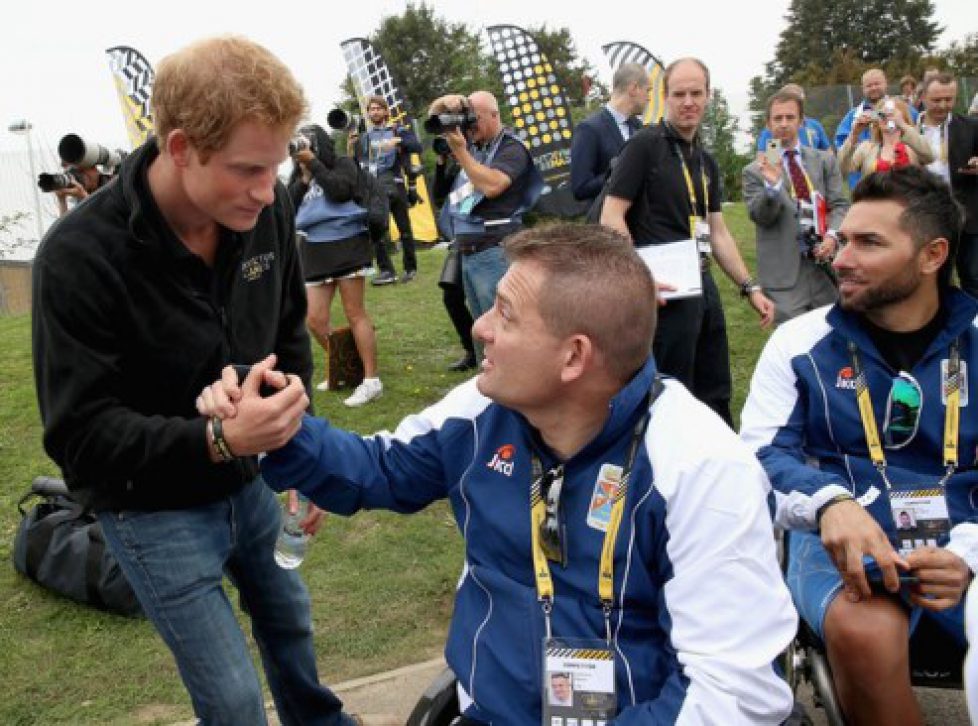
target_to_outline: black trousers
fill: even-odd
[[[459,337],[461,343],[466,352],[474,356],[475,352],[472,333],[473,318],[465,302],[464,290],[462,286],[447,285],[442,287],[443,291],[443,302],[446,310]]]
[[[730,406],[732,387],[725,320],[718,290],[709,269],[703,272],[703,296],[671,301],[659,309],[659,317],[653,345],[653,353],[659,370],[678,379],[701,401],[712,409],[733,428]]]
[[[978,234],[972,234],[962,233],[956,259],[956,267],[961,289],[974,297],[978,298]]]
[[[405,271],[416,271],[417,267],[415,243],[409,213],[406,189],[404,183],[398,183],[391,174],[381,173],[378,177],[379,184],[386,192],[388,196],[390,211],[398,228],[403,258],[403,266]],[[378,265],[382,271],[394,272],[393,265],[385,248],[382,256],[375,242],[375,249]]]
[[[387,248],[387,239],[388,227],[385,225],[369,225],[369,232],[374,251],[374,254],[377,266],[381,272],[385,272],[394,275],[395,270]]]

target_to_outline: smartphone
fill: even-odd
[[[873,563],[865,568],[868,583],[872,591],[880,593],[889,592],[885,586],[882,571]],[[898,572],[899,585],[901,590],[908,588],[919,583],[919,578],[911,572]]]
[[[766,158],[771,165],[777,167],[781,164],[783,149],[781,139],[776,138],[772,138],[768,140],[765,151]]]
[[[233,367],[238,377],[238,384],[242,385],[245,379],[251,371],[252,366],[243,364],[232,364]],[[260,386],[259,393],[261,397],[268,397],[273,395],[278,392],[275,388],[267,384],[263,380]]]

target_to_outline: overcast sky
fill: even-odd
[[[402,13],[405,0],[253,3],[210,0],[136,3],[113,0],[89,3],[59,0],[15,0],[4,5],[5,34],[0,46],[0,151],[23,149],[24,140],[6,131],[9,124],[24,117],[34,124],[38,143],[53,150],[62,134],[74,131],[112,146],[129,146],[105,51],[109,47],[126,44],[137,49],[155,66],[164,55],[201,36],[226,33],[243,34],[268,47],[288,64],[304,87],[311,104],[313,119],[320,122],[339,97],[338,87],[346,71],[338,44],[347,38],[372,34],[384,16]],[[715,86],[722,88],[736,113],[746,113],[747,83],[770,59],[783,23],[788,0],[760,0],[750,3],[687,1],[676,3],[579,2],[575,0],[435,0],[436,14],[451,21],[465,21],[474,30],[497,24],[568,26],[580,54],[589,59],[606,81],[610,73],[599,46],[618,39],[638,42],[667,62],[680,55],[698,55],[711,67]],[[936,0],[936,18],[946,28],[939,46],[978,30],[978,12],[975,0]]]

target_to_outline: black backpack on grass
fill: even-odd
[[[18,504],[22,520],[15,536],[12,561],[16,570],[45,588],[83,604],[127,616],[141,615],[142,611],[129,584],[107,546],[97,517],[73,499],[63,480],[38,476]],[[41,500],[28,510],[24,508],[33,497]]]

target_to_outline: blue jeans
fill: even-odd
[[[474,320],[478,319],[494,305],[497,285],[508,269],[508,265],[502,248],[498,245],[470,255],[462,255],[462,273],[465,298]]]
[[[245,640],[221,581],[226,572],[238,589],[242,607],[249,615],[279,719],[286,726],[303,724],[344,725],[352,723],[334,694],[318,682],[308,593],[297,572],[282,569],[274,562],[273,551],[280,525],[280,509],[277,498],[259,477],[231,496],[213,503],[184,510],[100,512],[99,517],[106,539],[146,613],[174,655],[197,716],[202,724],[266,724],[261,685]]]

